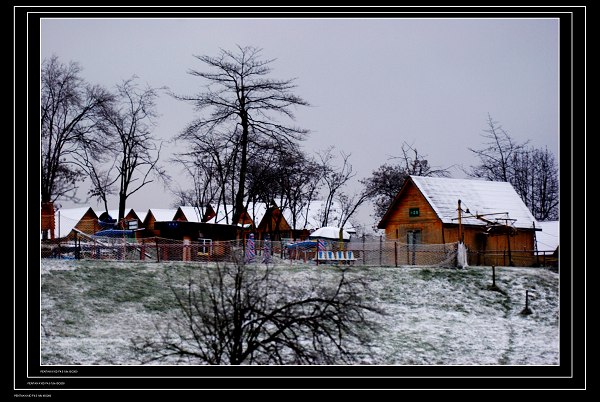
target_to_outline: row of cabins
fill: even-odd
[[[128,210],[121,225],[122,229],[133,228],[136,237],[160,237],[181,240],[188,239],[193,241],[200,239],[227,240],[238,239],[250,232],[254,233],[257,241],[268,237],[272,240],[293,239],[304,240],[313,231],[321,226],[320,219],[324,206],[322,201],[312,201],[296,219],[296,229],[293,229],[293,218],[288,210],[281,211],[276,205],[263,203],[249,203],[242,215],[238,225],[232,225],[232,205],[222,205],[215,207],[209,205],[203,208],[187,206],[181,206],[176,209],[151,208],[142,213],[133,209]],[[102,230],[101,222],[108,219],[106,212],[95,210],[90,207],[60,209],[54,213],[54,235],[50,237],[73,239],[77,234],[92,235]],[[334,226],[339,220],[339,207],[334,204],[330,216]],[[113,218],[118,216],[118,210],[109,210],[108,215]],[[42,222],[47,221],[47,217],[42,216]]]
[[[462,240],[469,251],[469,265],[519,265],[546,264],[546,259],[558,261],[559,222],[537,222],[510,183],[489,181],[409,176],[377,226],[385,232],[385,240],[414,245],[455,243]],[[203,209],[185,206],[174,209],[150,209],[142,214],[130,209],[125,217],[125,221],[134,222],[139,237],[154,236],[182,240],[198,240],[203,238],[217,240],[239,239],[251,231],[259,241],[268,235],[273,240],[291,238],[303,240],[314,230],[320,227],[323,201],[313,201],[299,218],[296,227],[301,229],[293,230],[292,217],[288,210],[280,210],[275,204],[249,203],[238,226],[231,225],[232,207],[227,205],[208,206]],[[61,209],[57,214],[58,237],[73,236],[73,228],[88,234],[94,234],[100,229],[98,219],[103,215],[90,208]],[[333,227],[339,215],[339,208],[333,208]],[[108,211],[111,216],[116,216],[118,211]]]

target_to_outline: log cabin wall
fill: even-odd
[[[425,198],[412,182],[408,182],[400,199],[393,207],[394,208],[390,213],[385,229],[386,239],[391,240],[397,240],[402,243],[406,242],[408,232],[417,230],[421,231],[421,243],[438,244],[446,242],[442,237],[442,222]]]

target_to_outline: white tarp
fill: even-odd
[[[335,227],[329,226],[327,227],[323,227],[318,229],[309,235],[309,238],[321,238],[328,239],[339,240],[339,235],[340,227]],[[350,241],[350,234],[345,230],[343,230],[343,241]]]
[[[467,249],[464,243],[460,242],[458,243],[457,256],[457,266],[461,267],[462,268],[468,267],[467,256]]]

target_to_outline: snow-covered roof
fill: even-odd
[[[201,209],[202,208],[190,206],[180,206],[179,208],[183,213],[188,222],[194,222],[198,223],[202,222],[203,217],[203,213]]]
[[[108,212],[111,218],[116,219],[118,218],[118,209],[109,209]],[[130,208],[130,209],[125,211],[125,216],[126,216],[133,211],[140,219],[143,222],[143,218],[134,210]],[[105,212],[105,210],[96,208],[94,211],[98,217]]]
[[[138,211],[134,210],[134,211],[142,223],[143,221],[144,223],[147,214],[148,212],[148,210],[142,211]]]
[[[226,205],[220,204],[217,208],[213,208],[216,214],[213,218],[212,218],[206,223],[215,224],[231,224],[233,216],[233,205],[227,204]]]
[[[538,222],[535,227],[539,227],[543,230],[540,232],[536,232],[537,251],[554,251],[559,245],[559,221],[545,221],[543,222]]]
[[[176,211],[176,209],[163,209],[151,208],[147,211],[149,215],[151,213],[154,217],[156,221],[172,221],[175,215]]]
[[[55,211],[55,233],[56,237],[64,237],[68,235],[90,209],[95,213],[90,207],[81,207],[77,208],[62,208]]]
[[[457,203],[460,198],[463,211],[469,209],[470,214],[466,214],[461,223],[471,225],[486,225],[484,221],[468,216],[489,214],[508,213],[508,218],[515,219],[513,226],[519,228],[533,228],[533,222],[538,227],[536,220],[510,183],[490,181],[433,177],[409,176],[427,200],[443,223],[457,223]],[[504,218],[504,215],[489,215],[484,217],[492,221],[498,218]]]
[[[248,214],[252,220],[255,226],[257,227],[259,226],[267,211],[267,204],[262,202],[258,202],[254,203],[250,202],[247,207],[246,210]]]

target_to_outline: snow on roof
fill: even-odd
[[[258,202],[254,203],[250,202],[247,207],[246,210],[248,214],[254,223],[257,228],[259,226],[267,211],[267,204],[262,202]]]
[[[215,210],[214,206],[213,208],[216,214],[213,218],[212,218],[206,223],[215,224],[231,224],[233,216],[233,205],[227,204],[226,205],[220,204]]]
[[[138,211],[134,210],[134,211],[142,223],[143,221],[144,223],[147,214],[148,212],[148,210],[143,211]]]
[[[64,208],[58,209],[55,213],[55,233],[56,237],[64,237],[68,235],[72,230],[80,221],[90,208],[91,207],[81,207],[77,208]],[[92,212],[95,213],[92,208]]]
[[[154,217],[156,221],[172,221],[175,215],[176,211],[176,209],[162,209],[150,208],[146,216],[151,213]]]
[[[540,232],[536,232],[537,251],[554,251],[559,245],[559,221],[545,221],[543,222],[538,222],[535,227],[539,227],[543,230]]]
[[[117,209],[110,209],[109,208],[108,213],[112,219],[117,219],[119,210]],[[143,222],[143,220],[137,212],[131,208],[128,210],[126,210],[125,215],[126,216],[133,211]],[[106,211],[103,209],[94,209],[94,211],[98,217]]]
[[[186,206],[180,206],[179,208],[183,213],[188,222],[194,222],[198,223],[202,222],[203,217],[204,213],[200,207]]]
[[[425,197],[443,223],[457,223],[457,203],[460,198],[463,210],[469,209],[470,213],[465,215],[508,213],[509,219],[516,219],[513,224],[516,228],[532,228],[534,223],[538,226],[536,220],[510,183],[479,180],[444,178],[434,177],[410,176],[414,183]],[[477,225],[485,225],[485,222],[473,217],[466,217],[462,220],[462,224]],[[488,215],[486,219],[493,220],[505,217],[504,215]]]

